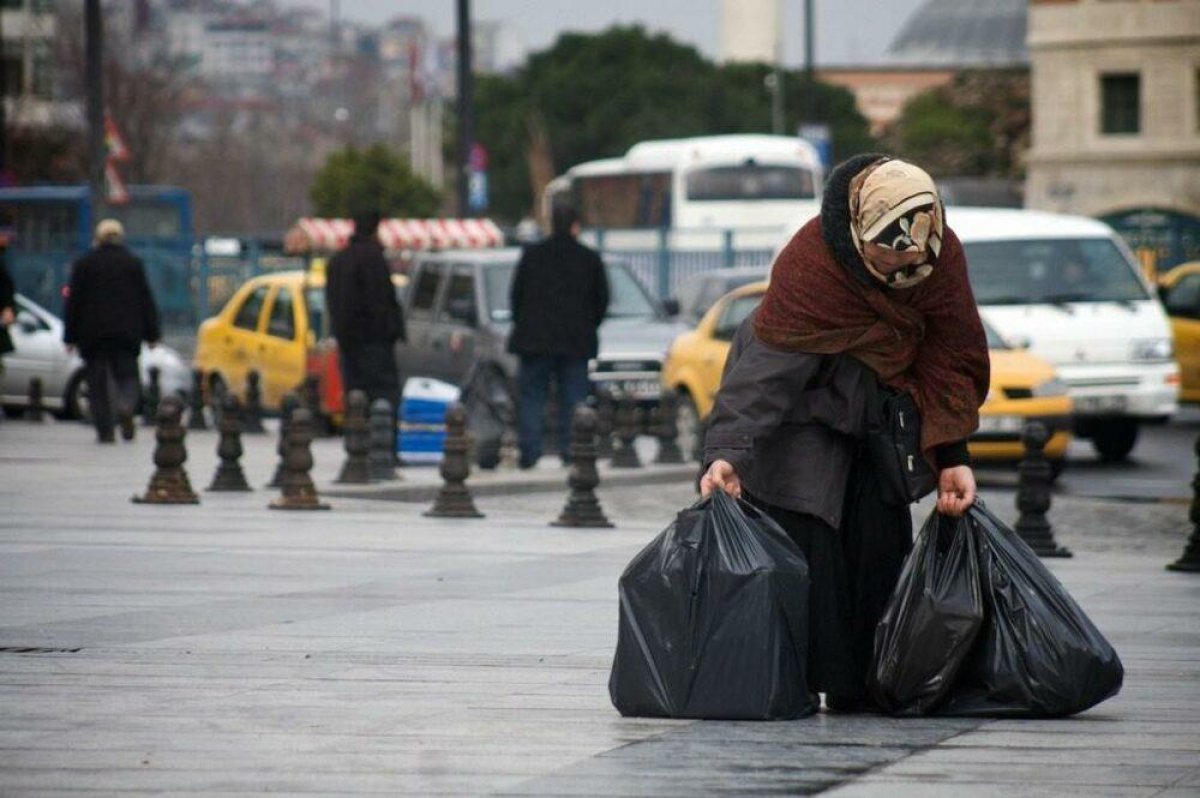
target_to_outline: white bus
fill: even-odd
[[[757,134],[735,134],[649,141],[634,144],[623,157],[591,161],[574,166],[547,186],[544,208],[547,212],[558,197],[570,197],[579,211],[583,227],[617,230],[717,231],[721,230],[775,232],[776,237],[788,235],[818,213],[823,179],[819,156],[810,144],[798,138]]]

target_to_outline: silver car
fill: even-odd
[[[505,349],[511,326],[509,299],[510,285],[520,253],[519,249],[448,251],[421,256],[412,267],[404,305],[409,342],[396,350],[402,376],[429,376],[461,386],[468,375],[483,369],[501,375],[512,385],[516,375],[517,359]],[[605,258],[610,294],[608,313],[599,330],[599,356],[589,365],[592,383],[631,395],[646,405],[657,401],[661,394],[661,365],[671,341],[687,327],[671,319],[662,306],[651,297],[623,262]]]
[[[57,316],[18,293],[16,299],[16,320],[8,329],[15,349],[3,357],[4,371],[0,378],[0,402],[6,411],[14,413],[29,406],[30,380],[35,377],[41,379],[44,407],[62,418],[84,418],[87,413],[87,390],[81,357],[75,351],[68,353],[63,343],[63,322]],[[139,360],[142,385],[149,386],[149,368],[156,365],[160,372],[160,390],[164,396],[174,392],[185,397],[190,393],[191,370],[179,353],[167,346],[159,345],[152,349],[143,344]]]

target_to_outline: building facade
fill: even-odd
[[[1200,0],[1031,0],[1028,43],[1032,62],[1032,147],[1028,155],[1026,204],[1033,208],[1101,217],[1121,230],[1149,269],[1162,269],[1183,261],[1200,259]]]

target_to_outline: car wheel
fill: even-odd
[[[679,446],[685,457],[691,457],[698,460],[701,456],[697,449],[701,439],[702,425],[694,400],[685,389],[679,392],[676,412],[677,440]]]
[[[64,410],[63,414],[65,418],[86,421],[90,418],[90,407],[88,401],[88,387],[83,370],[79,369],[71,378],[64,393]]]
[[[1104,461],[1116,461],[1124,459],[1133,449],[1137,439],[1139,431],[1137,421],[1126,418],[1101,421],[1093,431],[1092,445]]]

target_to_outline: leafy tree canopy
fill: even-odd
[[[960,72],[950,84],[921,93],[907,103],[900,118],[887,137],[890,148],[899,155],[920,164],[936,177],[963,176],[1020,178],[1023,174],[1022,155],[1030,144],[1030,76],[1025,70]]]
[[[325,217],[353,217],[359,213],[376,210],[386,217],[426,217],[436,215],[441,201],[439,192],[431,185],[411,172],[408,163],[379,143],[365,150],[349,147],[330,156],[315,177],[310,192],[315,214]]]
[[[771,95],[764,82],[770,68],[761,64],[716,66],[694,49],[661,34],[649,34],[639,26],[615,27],[596,35],[564,34],[548,49],[531,55],[524,67],[510,76],[482,76],[476,83],[476,137],[489,151],[489,173],[492,213],[513,220],[531,212],[536,203],[531,184],[531,158],[550,158],[555,174],[586,160],[618,156],[640,140],[771,130]],[[873,147],[866,120],[856,111],[852,94],[840,88],[806,81],[802,72],[784,72],[785,130],[794,132],[802,119],[831,125],[836,159]],[[549,151],[539,150],[536,143],[545,140]]]

